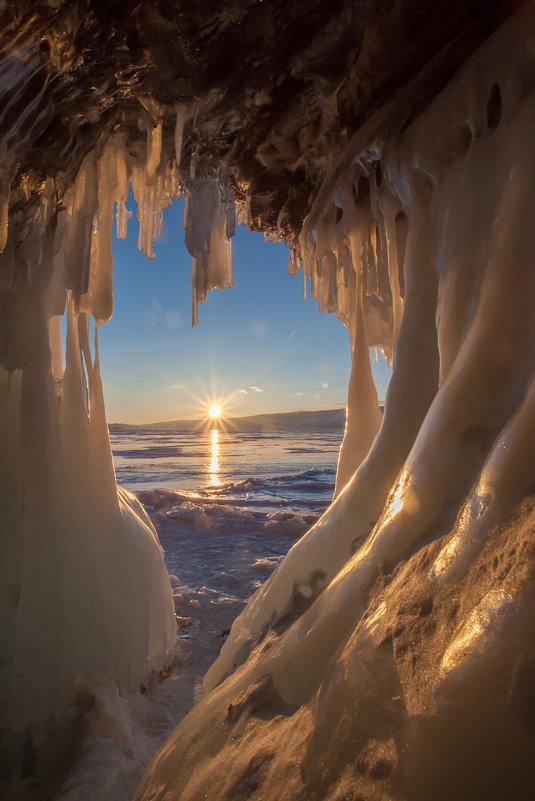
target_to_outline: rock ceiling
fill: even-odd
[[[252,227],[268,231],[277,228],[286,237],[298,232],[329,166],[353,133],[382,104],[425,66],[433,65],[432,79],[414,92],[407,120],[429,101],[473,49],[520,3],[511,0],[452,2],[448,0],[221,0],[109,0],[97,3],[86,0],[12,0],[0,2],[0,36],[3,54],[0,69],[0,191],[11,183],[11,209],[13,214],[53,176],[58,194],[71,183],[85,153],[119,124],[128,131],[128,149],[134,153],[147,145],[143,119],[163,120],[163,146],[170,159],[173,155],[176,108],[186,119],[180,169],[187,185],[192,158],[198,170],[210,172],[221,165],[231,177],[237,199],[249,196]]]

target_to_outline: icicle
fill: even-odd
[[[328,246],[328,250],[322,254],[318,261],[318,308],[319,312],[326,310],[329,312],[337,312],[337,262],[333,242],[331,237],[329,237]]]
[[[149,175],[149,166],[138,163],[132,165],[132,186],[137,205],[138,233],[138,248],[143,251],[148,258],[154,258],[153,244],[160,236],[162,228],[163,210],[170,205],[177,191],[172,167],[168,161],[164,151],[162,151],[156,173]]]
[[[192,301],[193,305],[192,320],[193,327],[197,325],[198,315],[197,309],[198,303],[205,301],[207,292],[215,288],[222,289],[226,286],[233,287],[232,266],[232,243],[227,234],[229,227],[228,203],[222,198],[219,184],[216,179],[211,179],[196,188],[196,192],[189,194],[186,221],[186,243],[193,256],[192,277]]]
[[[67,320],[66,365],[63,380],[63,391],[61,412],[62,420],[63,450],[67,468],[80,504],[84,495],[89,476],[88,455],[88,402],[86,382],[82,366],[78,322],[72,292],[69,292],[67,302]]]
[[[196,175],[196,171],[198,159],[199,148],[197,143],[194,143],[191,153],[190,162],[190,172],[189,177],[191,182],[195,181]]]
[[[325,310],[329,312],[335,312],[337,309],[337,285],[336,281],[337,271],[337,264],[335,255],[332,252],[323,256],[318,266],[319,273],[318,280],[318,312]]]
[[[382,422],[382,416],[379,408],[377,392],[372,375],[363,312],[363,299],[362,280],[357,282],[358,303],[355,318],[355,334],[351,362],[351,373],[349,382],[344,439],[339,453],[334,500],[343,490],[368,453]]]
[[[53,378],[58,382],[63,376],[63,353],[61,335],[61,318],[65,311],[66,299],[66,292],[63,283],[65,246],[66,242],[66,229],[68,221],[67,211],[63,210],[57,214],[52,251],[52,274],[45,295],[45,303],[47,314],[49,318],[49,340],[51,351],[51,367]]]
[[[299,243],[296,237],[290,244],[287,268],[287,272],[289,275],[293,275],[297,274],[300,270],[302,266],[300,259]]]
[[[138,232],[138,249],[144,252],[146,258],[154,258],[153,244],[154,238],[154,187],[146,184],[145,177],[145,168],[139,165],[134,165],[132,175],[132,185],[137,206]]]
[[[47,229],[44,218],[44,205],[42,202],[36,209],[24,239],[19,244],[17,250],[17,258],[24,263],[28,274],[32,275],[37,267],[41,264],[43,257],[43,251]]]
[[[87,155],[82,163],[75,182],[65,254],[65,267],[64,282],[66,287],[72,290],[74,299],[77,304],[79,297],[88,291],[92,238],[95,212],[97,208],[98,199],[97,192],[97,166],[94,153],[92,152]]]
[[[120,197],[124,191],[123,165],[117,139],[110,137],[99,160],[98,167],[98,206],[97,223],[94,228],[92,238],[89,285],[87,295],[82,298],[80,306],[81,310],[92,314],[98,322],[104,322],[110,319],[113,309],[113,290],[112,235],[114,199]]]
[[[357,306],[356,287],[356,272],[352,262],[350,249],[346,240],[341,231],[337,231],[336,251],[336,255],[338,267],[336,278],[337,282],[337,317],[350,329],[351,341],[351,348],[354,345],[353,336],[355,329],[355,319]]]
[[[300,250],[303,267],[303,276],[310,279],[312,283],[312,276],[315,275],[316,271],[315,244],[311,237],[310,238],[303,229],[299,237]],[[316,297],[310,288],[313,299]]]
[[[140,228],[140,233],[142,241],[142,250],[147,258],[154,258],[155,256],[153,248],[153,244],[156,238],[154,229],[155,219],[155,195],[154,188],[151,184],[146,184],[143,196],[142,209],[142,220]]]
[[[249,228],[249,219],[247,207],[247,203],[243,201],[237,204],[236,211],[236,219],[237,225],[243,225]]]
[[[84,389],[87,410],[90,412],[90,403],[89,390],[92,379],[93,367],[93,362],[91,354],[89,338],[89,313],[79,313],[78,318],[78,335],[80,346],[82,369],[87,379],[87,385]]]
[[[229,184],[223,194],[223,199],[226,216],[226,237],[229,241],[234,236],[236,227],[236,211],[235,209],[234,194]]]
[[[8,219],[10,188],[10,171],[6,168],[1,167],[0,170],[0,253],[2,253],[6,245],[8,234]]]
[[[200,300],[199,296],[198,281],[198,275],[197,258],[193,256],[192,263],[192,278],[191,282],[192,286],[192,327],[197,327],[198,323],[198,304]],[[205,279],[203,275],[201,279]]]
[[[94,360],[91,371],[90,394],[90,434],[92,474],[95,495],[103,500],[107,508],[115,514],[119,511],[116,482],[108,428],[106,421],[104,399],[100,370],[99,348],[98,341],[98,325],[95,320],[94,347]]]
[[[185,240],[186,246],[192,256],[197,257],[201,251],[210,251],[210,238],[215,214],[219,201],[219,191],[217,178],[196,182],[190,191],[188,197]]]
[[[126,201],[129,189],[128,164],[128,156],[125,145],[124,138],[118,132],[115,136],[115,154],[116,162],[115,166],[116,182],[116,193],[117,209],[116,213],[117,239],[125,239],[127,234],[127,226],[128,220],[132,218],[132,212],[127,210],[126,205]]]
[[[406,216],[399,209],[399,205],[391,198],[384,212],[384,225],[390,286],[392,301],[392,338],[390,352],[390,358],[398,338],[400,329],[403,311],[404,281],[402,290],[401,282],[403,278],[403,261],[407,234],[406,230],[401,230],[401,224],[405,229],[409,226]],[[397,223],[398,219],[404,223]]]
[[[132,219],[132,212],[127,209],[126,206],[125,201],[117,201],[117,208],[116,218],[117,222],[117,239],[125,239],[127,235],[127,226],[128,220]]]
[[[175,103],[174,106],[176,114],[176,119],[174,137],[176,166],[180,171],[181,156],[182,152],[184,127],[187,111],[187,107],[179,103]]]
[[[147,157],[146,168],[147,182],[152,183],[155,178],[157,170],[160,164],[162,143],[162,128],[163,124],[160,120],[154,127],[149,127],[147,133]]]
[[[170,181],[171,189],[170,194],[178,199],[182,198],[181,181],[181,176],[179,168],[177,166],[174,160],[171,165],[170,177]]]

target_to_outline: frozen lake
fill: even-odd
[[[208,428],[204,430],[182,432],[164,431],[111,432],[111,439],[118,483],[133,492],[158,488],[173,489],[205,496],[262,502],[266,507],[276,502],[313,506],[319,504],[324,506],[329,502],[334,486],[338,450],[341,442],[341,432],[313,433],[243,433]]]
[[[318,518],[329,504],[334,487],[341,433],[240,433],[213,428],[202,431],[174,432],[112,432],[111,437],[118,483],[137,495],[147,508],[165,550],[167,569],[192,591],[206,593],[216,602],[219,597],[233,600],[235,613],[269,575],[285,552]]]

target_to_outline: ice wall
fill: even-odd
[[[2,630],[0,645],[1,783],[14,784],[39,770],[41,764],[64,760],[74,716],[68,710],[75,700],[75,682],[108,678],[130,693],[158,676],[174,655],[176,628],[173,600],[162,550],[152,524],[136,498],[116,487],[100,377],[98,329],[112,315],[112,227],[115,202],[119,234],[125,235],[128,216],[125,203],[131,180],[137,200],[141,247],[151,256],[152,241],[159,233],[162,210],[177,190],[176,169],[162,168],[158,124],[147,116],[147,158],[128,155],[125,134],[115,130],[84,158],[73,186],[66,190],[50,178],[23,208],[11,208],[6,243],[0,258],[1,352],[3,366],[0,376],[2,447],[0,456],[2,527],[2,554],[0,571]],[[66,342],[62,342],[60,317],[65,316]]]
[[[193,158],[187,183],[181,173],[182,130],[189,110],[179,105],[170,111],[149,97],[139,98],[137,129],[146,132],[146,146],[139,146],[139,137],[130,138],[127,124],[107,130],[83,159],[72,186],[64,186],[62,174],[36,186],[28,176],[25,204],[9,203],[9,175],[1,185],[0,256],[0,394],[3,447],[0,455],[2,520],[5,526],[0,574],[3,628],[0,643],[0,781],[15,782],[55,759],[62,760],[69,735],[57,733],[69,727],[67,711],[74,702],[76,682],[109,679],[130,692],[155,678],[173,657],[176,625],[171,591],[157,534],[136,498],[117,487],[107,429],[98,350],[98,328],[110,318],[113,308],[112,226],[115,211],[118,238],[125,238],[132,213],[126,205],[131,185],[137,209],[138,245],[148,258],[154,258],[153,243],[161,234],[163,210],[186,188],[185,241],[192,255],[193,322],[197,320],[197,305],[211,288],[232,285],[232,248],[235,218],[233,193],[228,178],[212,165],[197,167]],[[165,113],[175,120],[174,154],[168,154],[161,144]],[[62,341],[61,317],[65,317],[66,341]]]
[[[535,199],[535,11],[527,5],[475,53],[417,120],[406,119],[407,98],[419,90],[426,74],[419,76],[361,128],[327,177],[292,253],[290,269],[303,268],[322,307],[335,310],[350,326],[354,357],[348,420],[357,409],[372,426],[365,437],[349,424],[340,463],[337,497],[318,523],[298,542],[235,622],[229,637],[205,681],[208,692],[161,749],[145,775],[136,799],[286,799],[495,799],[532,797],[535,791],[532,766],[535,753],[532,702],[535,681],[534,506],[535,229],[531,220]],[[368,347],[382,348],[394,367],[381,426],[374,439],[378,417],[367,357]]]

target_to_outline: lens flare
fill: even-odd
[[[220,406],[216,405],[214,405],[209,408],[209,414],[212,419],[217,419],[221,414],[221,410]]]

